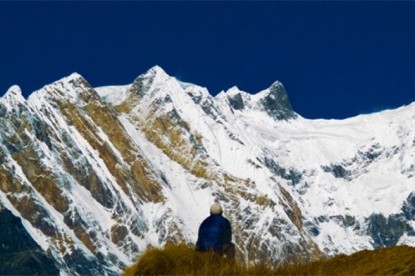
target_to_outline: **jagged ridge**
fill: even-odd
[[[168,242],[194,243],[199,224],[207,214],[208,207],[215,200],[221,201],[234,229],[234,238],[241,261],[248,262],[266,258],[276,263],[285,262],[295,259],[311,260],[326,256],[398,244],[415,245],[414,198],[415,193],[412,183],[414,175],[415,135],[414,129],[415,104],[393,110],[342,120],[307,120],[293,111],[284,88],[279,81],[255,95],[244,92],[235,87],[212,98],[206,88],[179,81],[157,66],[137,78],[129,85],[93,88],[83,77],[76,73],[34,92],[26,101],[18,87],[12,87],[0,101],[0,204],[20,217],[26,230],[45,252],[50,252],[62,271],[71,274],[118,274],[148,246],[161,246]]]

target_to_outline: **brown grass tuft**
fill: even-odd
[[[137,263],[130,267],[124,272],[123,276],[140,275],[415,275],[415,248],[406,246],[399,246],[374,250],[365,250],[349,256],[341,255],[335,257],[306,264],[299,263],[283,265],[276,268],[272,268],[266,265],[266,260],[259,264],[246,267],[238,263],[228,260],[213,253],[203,253],[197,252],[185,245],[169,245],[162,249],[153,248],[146,251],[139,259]]]
[[[124,272],[124,276],[135,275],[221,275],[238,274],[238,265],[235,263],[214,253],[203,253],[197,252],[193,249],[182,244],[180,245],[168,245],[163,249],[152,248],[147,250],[141,257],[138,262]]]

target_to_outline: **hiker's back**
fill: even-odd
[[[210,211],[210,216],[205,219],[202,223],[199,228],[198,236],[198,240],[196,244],[196,250],[201,251],[209,251],[211,250],[222,255],[224,255],[234,260],[235,247],[232,243],[232,229],[229,220],[222,216],[223,211],[221,205],[216,203],[211,206]]]
[[[197,249],[201,251],[213,250],[217,252],[222,252],[224,244],[231,243],[231,229],[230,222],[220,214],[212,214],[207,218],[203,221],[199,229],[198,247]]]

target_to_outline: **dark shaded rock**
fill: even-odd
[[[46,125],[42,122],[38,120],[33,120],[32,124],[34,129],[35,135],[37,138],[39,140],[43,142],[47,145],[49,149],[52,149],[52,144],[49,138],[48,132],[46,129]]]
[[[3,140],[2,142],[5,147],[6,147],[10,154],[14,154],[18,153],[22,151],[23,145],[22,147],[19,143],[19,145],[16,145],[11,143],[7,140]]]
[[[288,169],[288,170],[284,168],[279,165],[272,159],[266,157],[262,160],[256,159],[258,160],[264,165],[273,173],[278,176],[279,176],[284,179],[289,180],[291,181],[292,185],[297,185],[295,184],[301,183],[300,182],[302,178],[302,174],[296,170],[294,169]]]
[[[277,239],[282,239],[283,237],[283,226],[287,224],[287,222],[281,219],[275,218],[274,218],[270,225],[268,229],[268,232],[273,236],[279,238]]]
[[[370,162],[375,160],[382,155],[382,153],[381,146],[377,143],[370,147],[368,151],[362,152],[364,151],[359,151],[359,155],[363,158],[362,159]]]
[[[74,249],[71,253],[64,256],[64,260],[70,270],[71,274],[88,275],[112,275],[109,269],[103,265],[99,263],[97,258],[87,258],[82,251],[78,249]],[[117,275],[114,272],[113,275]]]
[[[191,92],[188,92],[188,94],[191,98],[194,103],[200,106],[205,113],[210,117],[220,124],[223,124],[221,120],[225,120],[225,119],[221,114],[221,112],[216,108],[214,103],[210,97],[205,97],[201,94],[196,95]]]
[[[287,120],[296,118],[297,114],[293,110],[284,87],[280,82],[275,82],[269,89],[269,94],[260,101],[262,105],[269,116],[277,120]]]
[[[151,86],[152,82],[152,79],[148,80],[142,76],[139,76],[133,83],[128,91],[132,94],[136,96],[140,99],[142,98]]]
[[[333,164],[329,166],[322,166],[323,171],[329,173],[330,173],[336,178],[343,178],[345,179],[351,175],[350,171],[346,170],[343,166],[337,164]]]
[[[188,94],[191,98],[194,103],[196,104],[200,104],[203,98],[202,95],[195,95],[191,92],[188,93]]]
[[[413,231],[412,227],[407,223],[402,215],[398,214],[391,215],[387,218],[380,214],[373,214],[367,219],[368,227],[368,234],[373,238],[373,244],[374,248],[393,246],[396,245],[399,240],[403,234],[409,232]]]
[[[154,82],[155,79],[159,71],[157,68],[151,68],[144,74],[137,77],[134,81],[129,90],[130,93],[137,96],[137,98],[141,99],[148,91]]]
[[[235,95],[231,97],[232,96],[228,96],[228,100],[231,107],[235,110],[242,110],[244,108],[244,104],[242,96],[239,92],[238,94]]]
[[[202,110],[209,116],[219,123],[222,123],[219,117],[220,113],[214,105],[214,104],[211,99],[206,99],[201,105]]]
[[[309,221],[305,221],[303,225],[304,227],[307,231],[309,233],[313,236],[318,236],[320,233],[318,226],[313,223]]]
[[[401,171],[402,174],[407,175],[408,178],[411,178],[415,176],[415,165],[413,164],[412,164],[409,166],[410,167]]]
[[[7,112],[7,108],[2,104],[0,104],[0,118],[4,118],[6,116]]]
[[[16,217],[7,209],[4,209],[0,211],[0,264],[0,274],[13,275],[58,275],[59,273],[58,265],[53,258],[47,255],[38,245],[27,232],[23,226],[20,218]]]
[[[406,219],[411,220],[415,220],[415,192],[412,192],[407,198],[403,205],[401,209]]]
[[[163,98],[157,98],[154,102],[157,106],[161,106],[165,105],[169,103],[172,103],[172,99],[171,99],[170,95],[167,95]]]
[[[348,227],[355,226],[356,222],[356,218],[353,216],[347,215],[343,217],[343,220],[344,226]]]

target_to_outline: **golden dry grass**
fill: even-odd
[[[415,248],[406,246],[401,246],[386,248],[375,250],[365,250],[349,256],[343,255],[306,264],[289,264],[275,268],[268,267],[265,260],[262,264],[254,265],[247,267],[236,262],[232,262],[213,253],[199,253],[190,248],[185,245],[169,245],[162,249],[153,248],[146,251],[133,266],[129,267],[124,273],[123,276],[140,275],[415,275]]]

